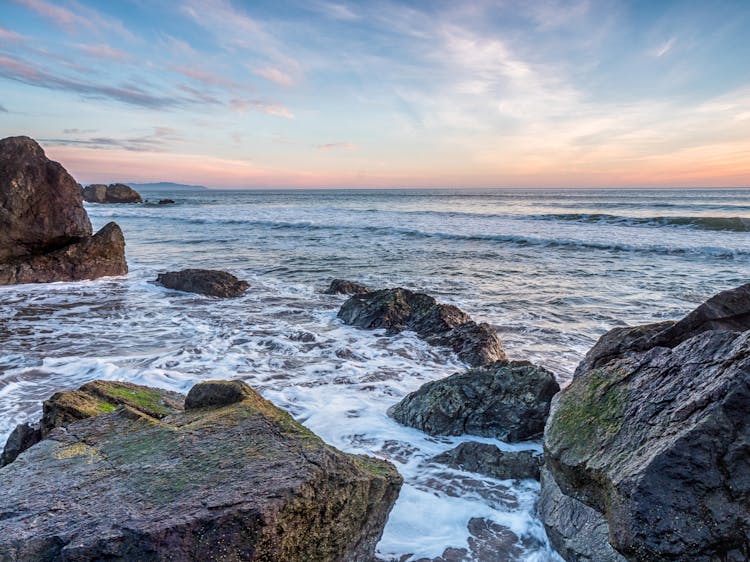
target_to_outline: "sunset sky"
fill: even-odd
[[[750,186],[750,3],[746,1],[529,1],[364,2],[212,0],[0,0],[0,137],[25,134],[34,137],[82,183],[122,181],[171,181],[220,187],[558,187]]]

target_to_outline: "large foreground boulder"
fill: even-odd
[[[645,326],[639,345],[579,373],[554,402],[545,431],[545,465],[539,509],[552,543],[567,560],[646,560],[737,561],[750,559],[750,333],[745,324],[750,306],[749,285],[719,294],[679,322],[657,330]]]
[[[116,224],[110,223],[92,237],[92,228],[82,202],[80,187],[61,165],[48,159],[39,145],[29,137],[12,137],[0,140],[0,285],[8,284],[82,280],[127,273],[122,232]]]
[[[486,365],[506,358],[500,341],[494,329],[488,324],[478,324],[456,306],[439,303],[431,296],[401,288],[396,288],[357,294],[348,299],[339,310],[338,317],[347,324],[366,329],[384,328],[387,334],[391,335],[404,331],[413,331],[430,344],[451,348],[462,360],[473,366]]]
[[[433,435],[459,435],[468,434],[495,438],[510,442],[522,441],[539,437],[544,428],[552,398],[560,388],[552,373],[543,368],[524,361],[499,361],[491,365],[472,369],[439,380],[428,382],[389,409],[388,414],[400,423],[419,429]]]
[[[222,298],[232,298],[242,296],[249,287],[248,283],[227,272],[216,270],[194,269],[186,269],[186,270],[162,273],[157,276],[156,282],[164,287],[185,292],[189,292]]]
[[[139,391],[129,393],[129,402],[56,429],[0,470],[3,493],[0,502],[0,559],[10,561],[105,560],[208,560],[369,562],[402,481],[392,464],[374,458],[345,454],[328,445],[244,384],[213,381],[206,389],[191,390],[189,407],[156,418],[145,412],[154,405],[154,399],[141,395],[146,409],[137,409]],[[78,403],[79,395],[66,402]]]
[[[92,234],[92,227],[86,212],[83,208],[79,186],[60,164],[47,159],[42,148],[29,137],[10,137],[0,140],[0,264],[10,259],[33,254],[38,254],[57,249]]]
[[[126,203],[142,203],[142,199],[139,193],[127,185],[118,183],[109,185],[99,184],[92,184],[83,189],[82,195],[85,201],[93,203],[113,203],[117,204]]]

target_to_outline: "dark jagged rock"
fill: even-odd
[[[240,381],[204,381],[193,386],[189,392],[185,400],[185,408],[190,409],[225,406],[240,402],[250,397],[253,392],[249,386]]]
[[[127,185],[121,184],[112,184],[108,185],[100,184],[92,184],[84,188],[82,195],[85,201],[92,203],[141,203],[142,199],[139,193]]]
[[[446,465],[452,468],[474,472],[502,480],[507,479],[532,479],[539,480],[541,467],[543,463],[543,456],[532,451],[504,451],[492,444],[473,442],[465,442],[450,450],[433,457],[430,461]]]
[[[545,432],[545,466],[548,474],[543,481],[540,513],[552,541],[567,560],[689,560],[698,562],[747,560],[750,552],[750,419],[747,414],[750,401],[750,332],[703,330],[708,324],[733,330],[738,326],[734,321],[718,324],[718,317],[737,317],[723,312],[707,322],[681,322],[684,334],[694,334],[674,347],[657,346],[637,353],[633,351],[576,377],[554,403]],[[679,339],[656,336],[651,341],[671,343]],[[604,535],[614,552],[605,553]],[[716,299],[711,306],[701,309],[713,315]]]
[[[511,442],[521,441],[537,437],[542,433],[552,397],[560,388],[551,372],[527,362],[498,361],[492,365],[476,368],[425,384],[389,409],[388,413],[399,423],[422,430],[432,435],[456,435],[469,434],[496,438]]]
[[[469,549],[452,547],[445,550],[441,556],[431,559],[421,558],[414,562],[457,562],[492,561],[513,562],[523,560],[523,549],[524,541],[509,529],[487,519],[475,517],[470,519],[468,525],[469,539],[468,537]]]
[[[29,137],[10,137],[0,141],[0,285],[8,284],[82,280],[127,273],[122,232],[116,224],[110,223],[93,236],[91,225],[82,202],[80,187],[61,165],[47,159],[41,147]]]
[[[158,419],[127,405],[59,427],[0,471],[4,491],[0,498],[0,559],[46,561],[71,560],[226,560],[310,562],[370,562],[390,510],[403,481],[390,463],[369,457],[345,454],[331,447],[248,387],[243,392],[245,400],[216,408],[205,407],[170,413]]]
[[[492,327],[487,324],[477,324],[465,313],[456,306],[438,303],[433,297],[401,288],[396,288],[370,292],[353,296],[344,303],[338,313],[338,317],[347,324],[366,329],[385,328],[389,336],[406,330],[415,332],[429,343],[451,348],[463,360],[473,366],[486,365],[505,358],[501,343]]]
[[[25,450],[39,442],[42,438],[40,429],[27,423],[18,424],[11,433],[7,440],[0,458],[0,467],[4,466],[12,462]]]
[[[233,275],[223,271],[198,269],[188,269],[180,271],[163,273],[158,275],[156,282],[168,288],[181,291],[196,293],[223,298],[230,298],[242,296],[249,287],[247,282],[239,279]]]
[[[0,285],[31,283],[42,283],[60,281],[75,281],[127,274],[128,270],[125,254],[125,241],[120,227],[112,221],[93,236],[85,237],[79,241],[47,253],[17,258],[0,264]]]
[[[177,203],[173,200],[171,199],[160,199],[158,202],[159,205],[166,205],[173,204]]]
[[[352,281],[338,279],[334,279],[329,286],[324,292],[324,294],[335,295],[347,295],[364,294],[369,292],[369,289],[365,286]]]
[[[630,353],[641,352],[656,347],[667,347],[672,348],[698,334],[708,330],[716,330],[740,332],[750,329],[750,283],[717,294],[698,307],[685,317],[677,322],[668,321],[641,326],[616,328],[604,334],[588,353],[576,370],[576,376],[589,370],[604,365],[609,361]]]
[[[60,164],[47,159],[43,150],[35,141],[27,137],[11,137],[0,140],[0,263],[16,258],[44,253],[57,249],[91,235],[92,227],[83,206],[78,185]]]

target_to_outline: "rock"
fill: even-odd
[[[610,546],[626,560],[689,560],[697,562],[747,560],[750,541],[750,419],[747,414],[750,397],[750,332],[703,330],[704,322],[683,324],[683,333],[697,333],[672,348],[659,346],[640,352],[632,352],[579,375],[555,400],[545,431],[545,466],[550,475],[541,495],[558,499],[542,501],[540,512],[553,544],[570,560],[584,559],[583,548],[601,553],[601,536],[607,535]],[[562,494],[589,508],[565,507],[562,513],[553,506],[562,502],[552,484],[552,480]],[[600,528],[602,520],[606,526],[582,547],[580,542],[590,528]],[[730,330],[738,326],[734,321],[720,324]],[[657,335],[651,339],[664,343],[665,337]]]
[[[116,224],[110,223],[92,237],[92,228],[82,202],[80,187],[61,165],[47,159],[41,147],[29,137],[10,137],[0,141],[0,285],[8,284],[82,280],[127,273],[122,232]]]
[[[365,286],[351,281],[339,279],[334,279],[330,284],[328,288],[323,294],[335,295],[342,294],[347,295],[364,294],[369,292],[369,289]]]
[[[85,237],[79,241],[47,253],[17,258],[0,264],[0,285],[31,283],[42,283],[60,281],[75,281],[127,274],[128,268],[125,256],[125,240],[120,227],[111,221],[93,236]]]
[[[441,556],[431,559],[421,558],[413,562],[465,562],[484,561],[511,562],[524,560],[522,546],[525,542],[509,529],[487,519],[475,517],[470,519],[468,525],[469,536],[468,541],[470,549],[451,547],[446,549]],[[406,560],[407,556],[401,559]]]
[[[543,456],[527,450],[521,451],[504,451],[492,444],[473,442],[465,442],[452,449],[433,457],[431,461],[449,466],[456,469],[479,473],[490,477],[502,480],[509,479],[531,479],[540,480],[540,468],[543,463]]]
[[[560,388],[551,372],[527,362],[498,361],[489,366],[471,369],[436,381],[428,382],[389,409],[388,414],[400,423],[422,430],[431,435],[458,435],[469,434],[496,438],[504,441],[515,442],[536,438],[542,433],[552,397]]]
[[[456,306],[438,303],[435,299],[425,294],[417,293],[401,288],[396,288],[370,292],[352,296],[343,304],[338,313],[338,317],[347,324],[366,329],[385,328],[387,334],[392,335],[406,330],[415,332],[429,343],[451,348],[463,360],[473,366],[485,365],[505,358],[501,343],[494,330],[487,324],[477,324],[465,313]]]
[[[241,297],[250,286],[247,282],[239,279],[233,275],[223,271],[196,269],[187,269],[181,271],[169,272],[158,275],[156,282],[168,288],[181,291],[195,293],[224,298]]]
[[[670,321],[634,327],[616,328],[603,335],[591,350],[587,353],[585,358],[576,370],[576,376],[605,364],[609,361],[632,352],[640,352],[656,347],[674,347],[698,334],[708,330],[716,330],[740,332],[750,330],[750,283],[717,294],[698,307],[685,317],[677,322]]]
[[[141,203],[142,201],[140,194],[130,187],[120,183],[107,186],[103,184],[92,184],[83,189],[83,197],[85,201],[92,203]]]
[[[345,454],[327,444],[249,388],[245,400],[221,407],[190,409],[156,419],[127,405],[56,429],[11,464],[0,469],[3,489],[0,505],[0,560],[208,560],[369,562],[403,480],[390,463],[369,457]]]
[[[78,185],[60,164],[47,159],[43,150],[35,141],[27,137],[10,137],[0,140],[0,263],[24,256],[42,254],[62,247],[91,235],[92,229],[89,219],[83,207]]]
[[[170,199],[160,199],[158,202],[159,205],[164,205],[173,204],[177,203],[174,200]]]
[[[260,397],[248,385],[240,381],[220,381],[207,381],[199,383],[193,386],[186,397],[185,404],[185,409],[195,409],[200,408],[225,406],[240,402],[251,397],[257,399]]]
[[[21,453],[41,440],[41,432],[38,427],[34,427],[26,423],[16,425],[16,427],[7,440],[0,458],[0,467],[7,465],[14,461]]]

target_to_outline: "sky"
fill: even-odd
[[[212,0],[0,0],[0,137],[25,134],[38,140],[50,157],[61,162],[81,183],[170,181],[224,188],[494,187],[569,187],[750,186],[750,1],[668,1],[581,0],[368,2]]]

